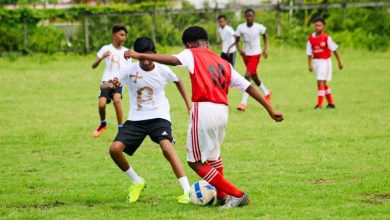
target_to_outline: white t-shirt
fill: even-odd
[[[235,35],[234,37],[235,32],[231,26],[227,25],[223,28],[219,28],[219,33],[221,37],[222,43],[222,52],[227,54],[229,46],[235,43]],[[229,52],[232,53],[236,51],[236,45],[232,46]]]
[[[251,85],[251,83],[243,77],[229,64],[231,68],[231,76],[230,87],[235,88],[243,92]],[[186,67],[191,74],[194,74],[194,69],[195,67],[193,54],[192,54],[191,50],[187,49],[185,49],[180,53],[174,56],[178,58],[178,59],[181,63],[181,66]]]
[[[331,50],[333,53],[336,49],[337,51],[338,46],[332,39],[330,36],[328,36],[327,43],[329,50]],[[307,41],[307,44],[306,53],[308,56],[313,55],[312,48],[310,41]],[[311,34],[314,36],[315,36],[315,33]]]
[[[168,100],[165,95],[165,87],[168,83],[180,81],[179,80],[172,70],[166,66],[161,64],[155,63],[155,68],[150,71],[146,71],[141,68],[139,62],[135,62],[125,67],[121,72],[119,76],[119,79],[123,87],[127,84],[129,93],[130,107],[129,115],[127,120],[136,121],[160,118],[170,121],[170,106]]]
[[[106,51],[110,51],[111,55],[107,57],[104,59],[105,63],[105,67],[102,78],[102,81],[106,81],[111,80],[116,76],[118,76],[121,70],[122,69],[131,62],[131,59],[126,60],[124,57],[124,52],[129,49],[122,46],[121,49],[117,49],[111,44],[103,46],[98,52],[96,57],[100,58],[104,56],[103,55]]]
[[[251,27],[248,27],[246,23],[243,23],[238,26],[236,31],[235,36],[240,37],[242,38],[244,43],[243,48],[244,51],[247,56],[257,55],[261,54],[261,41],[260,36],[264,35],[266,32],[266,27],[263,25],[258,23],[254,23]]]

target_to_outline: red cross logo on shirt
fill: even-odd
[[[130,75],[130,78],[134,78],[134,81],[132,82],[137,83],[138,79],[144,78],[141,76],[140,77],[138,72],[136,72],[136,75]]]

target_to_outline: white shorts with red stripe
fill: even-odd
[[[331,58],[327,59],[313,59],[313,67],[317,77],[317,80],[320,80],[331,81],[332,77],[332,65]]]
[[[208,160],[217,160],[220,156],[220,147],[223,141],[225,134],[225,128],[227,124],[228,120],[228,106],[222,104],[218,104],[210,102],[194,102],[191,111],[190,123],[189,124],[187,136],[187,161],[191,162],[195,162],[200,161],[204,162]]]

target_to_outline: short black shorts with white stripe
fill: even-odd
[[[153,119],[138,121],[131,121],[127,120],[123,125],[122,130],[121,128],[114,140],[115,141],[119,141],[126,145],[125,151],[124,152],[131,156],[138,148],[142,143],[146,136],[149,136],[153,142],[158,143],[163,140],[169,140],[172,144],[173,140],[172,129],[171,122],[165,119],[157,118],[158,119]]]

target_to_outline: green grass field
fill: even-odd
[[[334,61],[334,79],[331,85],[337,106],[336,110],[312,111],[316,98],[315,77],[306,70],[306,57],[304,51],[288,48],[271,48],[269,59],[261,62],[261,74],[267,86],[272,89],[274,106],[285,114],[285,122],[278,124],[273,122],[262,108],[251,99],[247,112],[237,112],[235,108],[241,96],[238,91],[230,90],[230,119],[222,152],[227,178],[248,193],[251,199],[250,206],[221,212],[217,207],[200,207],[176,204],[175,197],[181,193],[181,189],[157,145],[148,139],[130,160],[136,171],[147,180],[148,186],[137,204],[125,204],[129,181],[112,161],[108,153],[108,147],[117,132],[113,105],[108,106],[108,117],[109,127],[101,138],[92,138],[91,133],[98,124],[97,98],[102,69],[93,70],[89,67],[95,56],[60,55],[56,56],[38,55],[14,59],[0,58],[0,218],[9,219],[215,219],[390,219],[390,80],[389,67],[390,53],[376,53],[352,50],[341,50],[346,67],[344,71],[338,71]],[[188,119],[184,105],[174,85],[167,87],[167,95],[170,101],[176,143],[175,147],[181,159],[185,163],[185,144]],[[184,69],[174,68],[175,72],[184,80],[189,90],[188,77]],[[185,165],[191,183],[200,179]],[[128,95],[125,91],[123,100],[124,112],[128,111]],[[239,57],[237,68],[241,73],[244,69]],[[179,47],[170,52],[178,52]]]

